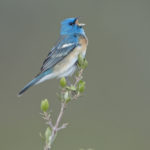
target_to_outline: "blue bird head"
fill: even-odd
[[[63,35],[76,34],[80,34],[85,35],[85,33],[83,27],[85,24],[83,24],[79,23],[79,17],[75,17],[77,18],[68,18],[62,21],[61,24],[61,30],[60,34]]]

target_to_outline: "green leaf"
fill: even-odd
[[[83,66],[83,69],[87,68],[88,64],[88,62],[85,58],[82,68]]]
[[[84,62],[84,59],[81,55],[80,53],[78,56],[78,62],[79,66],[82,66]]]
[[[49,109],[49,103],[47,99],[43,100],[41,102],[41,109],[44,113],[45,112]]]
[[[81,80],[80,80],[77,86],[78,91],[82,93],[83,91],[84,93],[85,87],[85,82]]]
[[[72,91],[76,91],[76,87],[72,85],[69,87],[68,85],[67,88],[68,89]]]
[[[66,80],[63,76],[60,80],[60,84],[63,89],[67,84]]]
[[[64,99],[67,104],[71,99],[68,91],[66,91],[64,95]]]
[[[45,132],[45,137],[47,145],[50,141],[49,142],[49,138],[51,135],[51,130],[48,126]]]

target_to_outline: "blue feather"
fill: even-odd
[[[52,70],[49,69],[47,70],[46,71],[41,73],[38,75],[32,80],[19,92],[18,96],[20,96],[28,89],[32,86],[34,85],[41,79],[45,76],[53,72],[52,71]]]
[[[73,65],[71,62],[72,67],[71,65],[68,70],[64,70],[64,72],[60,72],[62,74],[59,74],[59,71],[61,68],[60,66],[59,69],[56,74],[55,71],[55,66],[58,64],[59,67],[59,62],[63,61],[72,51],[76,49],[76,47],[80,46],[81,44],[79,41],[81,36],[83,36],[86,40],[86,36],[83,28],[83,24],[79,24],[78,20],[78,16],[77,18],[68,18],[62,21],[61,24],[60,38],[56,44],[49,53],[47,57],[43,63],[40,74],[39,74],[31,81],[19,92],[19,96],[32,86],[40,83],[46,80],[57,77],[61,77],[62,75],[67,76],[73,71],[76,65],[76,60]],[[66,65],[70,65],[69,62],[65,62],[64,60],[63,64]],[[74,60],[77,59],[76,57],[72,59]],[[73,66],[73,70],[72,68]]]
[[[82,25],[81,27],[78,23],[75,22],[78,20],[78,16],[77,18],[68,18],[62,21],[61,24],[61,29],[60,34],[63,35],[70,35],[77,34],[81,34],[85,36],[85,33],[83,27],[82,29]]]

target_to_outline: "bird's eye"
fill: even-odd
[[[72,25],[75,23],[71,22],[68,24],[72,26]]]

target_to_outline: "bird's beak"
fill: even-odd
[[[75,24],[79,26],[80,27],[82,27],[86,25],[83,23],[79,23],[79,18],[78,16],[75,20]]]
[[[81,23],[79,23],[78,26],[82,27],[86,25],[87,24]]]

